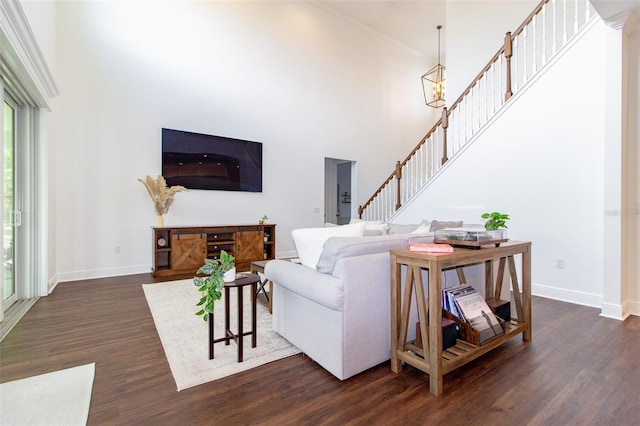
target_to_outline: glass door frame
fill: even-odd
[[[18,159],[17,138],[17,128],[18,104],[4,90],[1,97],[3,109],[3,118],[0,127],[3,152],[3,161],[0,169],[4,186],[5,170],[4,153],[6,132],[5,125],[5,105],[9,106],[13,111],[13,115],[12,150],[13,163],[12,168],[13,192],[12,196],[13,200],[11,204],[12,208],[10,213],[5,211],[5,200],[6,194],[3,189],[1,203],[3,222],[3,226],[0,232],[0,237],[3,242],[3,266],[0,272],[0,276],[2,283],[2,311],[4,312],[17,301],[18,287],[17,274],[19,260],[15,257],[18,253],[17,246],[17,235],[15,223],[17,207],[17,172],[16,168],[19,163]],[[5,299],[6,272],[4,266],[4,243],[7,231],[4,225],[5,218],[11,221],[12,242],[12,252],[11,256],[13,265],[12,269],[13,291],[11,295]]]

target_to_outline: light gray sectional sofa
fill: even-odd
[[[339,379],[343,380],[390,359],[390,249],[408,249],[410,241],[422,242],[433,242],[433,232],[422,234],[402,234],[354,237],[331,237],[324,243],[316,269],[286,260],[273,260],[265,266],[265,276],[273,282],[273,329]],[[415,336],[415,327],[409,327],[410,339]],[[414,302],[412,317],[417,321]]]

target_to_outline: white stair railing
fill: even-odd
[[[506,34],[503,45],[462,94],[449,108],[443,108],[442,117],[404,160],[397,162],[395,170],[367,202],[358,208],[359,217],[366,220],[386,220],[405,204],[433,178],[450,159],[460,152],[496,115],[514,93],[521,90],[586,26],[593,14],[590,3],[586,0],[543,0],[514,32]]]

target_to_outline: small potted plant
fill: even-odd
[[[488,232],[492,239],[502,239],[505,235],[505,231],[501,228],[508,228],[505,221],[510,220],[509,215],[498,212],[489,212],[482,214],[482,218],[487,220],[485,223],[485,228]]]
[[[199,291],[203,294],[196,306],[201,306],[200,310],[196,312],[196,315],[201,315],[206,322],[209,313],[214,314],[214,302],[221,298],[225,280],[225,274],[233,269],[233,277],[230,281],[235,281],[235,274],[234,257],[222,249],[219,259],[205,259],[205,264],[197,270],[198,276],[194,277],[193,282],[197,286]]]
[[[221,250],[219,261],[222,267],[225,271],[223,277],[224,282],[230,282],[235,281],[236,273],[235,260],[234,256],[230,254],[224,250]]]
[[[262,225],[266,222],[267,219],[268,221],[268,217],[265,213],[259,220],[259,224]]]

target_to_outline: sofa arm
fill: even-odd
[[[265,277],[274,283],[315,302],[333,310],[342,311],[344,299],[343,281],[333,276],[319,272],[309,267],[287,261],[277,259],[268,262],[265,266]]]

